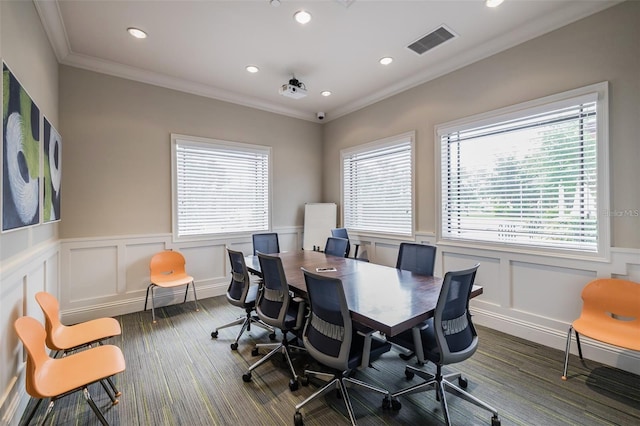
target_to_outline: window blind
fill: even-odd
[[[411,235],[413,231],[413,162],[412,158],[413,144],[413,137],[403,137],[403,138],[379,145],[369,146],[352,150],[343,151],[343,211],[345,227],[356,230],[407,235]]]
[[[441,151],[441,229],[443,238],[484,241],[591,252],[598,251],[597,97],[595,93],[569,102],[537,108],[516,118],[446,132],[440,135]]]
[[[232,145],[197,143],[178,139],[175,146],[176,182],[175,190],[178,237],[211,234],[264,231],[269,229],[269,151]]]

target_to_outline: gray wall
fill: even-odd
[[[326,124],[324,139],[324,201],[340,203],[340,149],[416,129],[417,183],[417,232],[435,233],[436,220],[434,154],[434,125],[607,80],[610,84],[610,126],[611,210],[627,210],[640,209],[640,196],[638,172],[640,152],[640,2],[629,1],[508,50]],[[618,217],[612,219],[612,243],[614,247],[640,248],[640,217]]]
[[[271,146],[273,158],[273,227],[302,226],[304,202],[321,202],[321,174],[322,132],[320,124],[286,117],[241,106],[70,67],[62,66],[60,72],[61,133],[64,141],[62,186],[65,190],[62,211],[61,238],[163,233],[171,232],[171,190],[170,133],[176,133],[260,145]]]

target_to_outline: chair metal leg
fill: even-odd
[[[574,330],[578,351],[580,359],[582,360],[583,358],[580,341],[579,334],[574,328]]]
[[[186,287],[183,303],[186,303],[189,287],[191,283],[188,283],[186,286]]]
[[[152,285],[151,288],[151,298],[152,316],[152,322],[155,323],[156,323],[155,314],[154,297],[155,299],[155,285]]]
[[[197,301],[196,289],[195,282],[192,282],[192,289],[194,297],[194,299],[195,311],[199,311],[199,309]],[[188,287],[187,285],[187,289],[188,291]],[[186,301],[186,297],[185,295],[185,299]]]
[[[91,397],[87,388],[85,388],[87,387],[83,388],[83,393],[85,398],[96,415],[101,423],[106,426],[110,425],[109,424],[106,420],[101,412]]]
[[[347,389],[347,387],[345,384],[344,379],[338,381],[339,387],[342,395],[342,399],[346,407],[349,418],[351,422],[352,426],[356,426],[356,422],[355,415],[351,402]]]
[[[20,424],[22,425],[20,426],[28,426],[33,418],[39,407],[42,401],[42,399],[38,399],[34,407],[30,412],[25,422]]]
[[[567,374],[569,355],[570,351],[571,339],[571,333],[573,328],[574,327],[570,326],[568,331],[566,344],[565,353],[564,367],[563,371],[562,380],[567,380]]]
[[[121,396],[122,393],[117,389],[111,378],[112,377],[109,377],[106,379],[114,393],[115,397],[117,397]]]
[[[119,403],[119,402],[114,395],[113,395],[111,390],[104,381],[105,380],[101,380],[100,383],[103,388],[109,397],[112,402],[112,405],[115,405]]]
[[[148,285],[146,292],[145,303],[144,307],[144,311],[148,310],[147,309],[147,304],[149,295],[149,291],[150,289],[154,284],[152,283]]]

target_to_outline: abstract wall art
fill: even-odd
[[[3,62],[3,122],[2,191],[2,231],[5,231],[38,224],[40,220],[40,198],[39,194],[40,170],[40,112],[38,108],[7,66]]]
[[[60,220],[60,198],[61,176],[61,136],[57,131],[44,116],[43,129],[43,200],[42,204],[43,216],[43,222],[51,222]]]

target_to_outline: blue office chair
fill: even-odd
[[[442,375],[443,366],[461,362],[471,357],[477,349],[478,339],[469,310],[469,300],[479,263],[470,269],[452,272],[448,272],[445,276],[433,317],[426,321],[425,325],[418,334],[420,347],[423,351],[426,358],[437,366],[435,375],[407,364],[405,371],[406,379],[412,379],[416,373],[427,381],[396,392],[392,395],[394,399],[401,396],[433,389],[436,391],[436,399],[440,401],[446,424],[451,425],[445,391],[454,391],[454,394],[492,413],[491,425],[497,426],[501,424],[496,410],[464,390],[467,386],[467,380],[461,377],[460,373]],[[414,343],[415,334],[412,329],[399,335],[409,347]],[[458,387],[452,383],[453,379],[458,379]]]
[[[347,239],[341,238],[332,237],[328,237],[326,243],[324,250],[325,254],[331,255],[339,257],[347,257],[347,250],[349,242]]]
[[[346,257],[348,257],[351,251],[350,242],[347,230],[346,228],[336,228],[331,230],[332,237],[343,238],[348,240],[347,248],[346,253],[347,253]],[[358,255],[359,248],[359,244],[354,244],[355,248],[354,250],[354,254],[353,258],[357,259]]]
[[[302,339],[309,353],[316,361],[334,371],[329,373],[307,370],[301,380],[302,385],[308,385],[310,375],[327,378],[331,381],[295,407],[294,424],[298,426],[303,424],[301,409],[312,401],[321,397],[329,391],[336,389],[340,392],[352,425],[356,425],[355,416],[347,390],[347,386],[355,385],[384,395],[382,406],[387,409],[392,403],[388,391],[371,385],[348,376],[361,364],[366,339],[371,339],[370,360],[375,359],[390,349],[390,344],[372,338],[370,333],[364,334],[354,329],[341,280],[313,273],[303,269],[311,311],[304,329]],[[396,400],[394,407],[399,409],[400,405]]]
[[[271,349],[269,353],[252,365],[242,377],[244,382],[250,382],[252,378],[252,371],[264,363],[279,352],[282,353],[288,364],[292,377],[289,383],[290,391],[296,391],[299,386],[298,377],[291,360],[290,349],[295,349],[299,351],[305,351],[304,347],[292,344],[293,340],[297,340],[296,336],[290,342],[287,337],[288,333],[297,333],[302,329],[306,305],[303,299],[291,296],[280,257],[258,253],[263,282],[256,304],[256,312],[261,321],[275,328],[279,328],[282,332],[283,337],[281,343],[257,344],[252,351],[252,355],[259,356],[259,349],[264,347]]]
[[[231,265],[232,273],[231,281],[227,290],[226,297],[230,304],[243,308],[247,314],[231,322],[218,327],[211,333],[211,338],[217,338],[219,330],[241,324],[241,328],[235,340],[231,345],[232,350],[238,350],[238,342],[243,333],[251,330],[251,325],[254,324],[270,332],[270,337],[273,341],[276,336],[273,328],[260,320],[255,313],[256,299],[258,291],[258,285],[251,283],[245,262],[243,253],[239,251],[235,251],[227,248],[228,253]]]
[[[436,254],[436,246],[412,243],[401,243],[399,249],[396,266],[397,269],[405,270],[422,275],[433,276]]]
[[[432,276],[433,274],[437,249],[436,246],[412,243],[401,243],[399,250],[396,265],[396,269],[405,270],[418,274]],[[419,348],[420,345],[413,341],[408,346],[406,343],[406,338],[399,338],[398,336],[388,337],[388,341],[409,351],[408,353],[400,353],[399,356],[404,360],[408,360],[417,355],[417,362],[422,365],[425,361],[422,351]],[[412,351],[407,347],[418,347],[418,352]],[[418,332],[417,328],[414,333]]]
[[[257,255],[258,252],[268,254],[274,254],[280,252],[279,244],[278,235],[277,233],[262,233],[258,234],[252,234],[253,248],[253,256]]]

